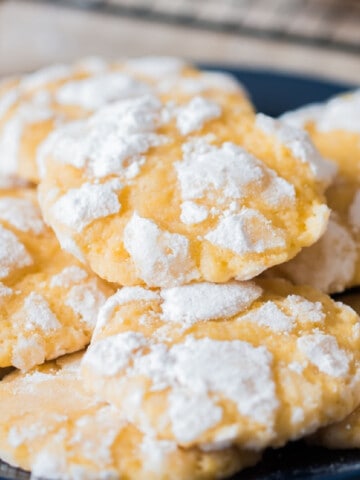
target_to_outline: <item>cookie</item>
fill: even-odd
[[[12,366],[26,370],[49,359],[81,349],[89,342],[96,321],[98,310],[112,292],[112,288],[83,266],[73,257],[61,249],[54,234],[44,223],[38,207],[34,189],[0,190],[0,320],[1,324],[0,339],[0,367]]]
[[[360,407],[357,407],[351,414],[341,421],[321,429],[309,438],[310,443],[315,444],[329,448],[341,449],[360,448]],[[337,298],[354,309],[358,313],[360,313],[360,294],[358,291],[354,291],[338,296]]]
[[[35,478],[78,479],[119,479],[117,478],[156,480],[206,479],[223,478],[245,467],[256,463],[260,455],[254,452],[239,451],[235,448],[225,447],[221,450],[211,452],[198,449],[181,449],[173,442],[156,440],[152,435],[143,433],[122,419],[120,411],[106,403],[97,400],[83,389],[78,373],[81,354],[75,354],[46,364],[25,374],[17,372],[9,375],[0,383],[0,457],[10,464],[31,471]]]
[[[256,116],[244,108],[242,96],[232,94],[209,100],[201,95],[163,102],[160,97],[152,95],[115,103],[100,110],[90,118],[61,128],[54,132],[42,146],[38,158],[42,179],[39,191],[40,205],[47,221],[53,228],[64,248],[75,254],[75,248],[99,276],[122,285],[140,285],[169,287],[194,281],[225,282],[235,277],[240,280],[250,279],[268,268],[291,258],[303,247],[314,243],[324,231],[329,216],[321,193],[334,174],[333,166],[322,159],[303,132],[295,130],[261,114]]]
[[[58,126],[87,116],[101,107],[116,100],[131,98],[158,91],[166,98],[171,90],[185,98],[194,92],[216,97],[224,92],[242,96],[244,108],[252,110],[252,107],[240,85],[230,75],[207,72],[201,73],[179,59],[166,57],[162,58],[151,57],[113,62],[106,62],[100,59],[87,59],[71,65],[54,65],[17,79],[10,79],[0,86],[0,157],[6,156],[7,161],[0,165],[0,174],[16,174],[35,183],[39,180],[35,159],[37,150],[44,139]]]
[[[173,440],[185,447],[198,445],[213,448],[226,443],[254,449],[283,445],[287,441],[312,432],[318,427],[343,418],[357,405],[360,392],[359,360],[360,356],[359,318],[351,309],[308,287],[296,287],[283,280],[259,280],[252,282],[232,282],[225,284],[198,283],[159,290],[151,290],[140,287],[125,287],[109,298],[102,308],[92,341],[82,361],[82,375],[87,388],[104,400],[120,407],[128,419],[140,426],[156,432],[160,439]]]
[[[326,193],[328,204],[333,211],[331,219],[323,237],[314,245],[302,251],[294,260],[275,269],[274,276],[282,275],[297,284],[310,284],[328,293],[341,292],[350,287],[360,285],[360,125],[360,90],[350,94],[336,97],[321,105],[313,105],[284,115],[283,119],[292,125],[303,127],[309,134],[323,156],[334,161],[338,168],[338,173],[333,184],[328,189]]]

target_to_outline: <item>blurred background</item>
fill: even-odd
[[[86,55],[99,54],[111,58],[132,55],[158,54],[175,55],[202,62],[267,68],[293,71],[360,84],[360,0],[20,0],[0,0],[0,75],[30,70],[52,62],[67,61]]]

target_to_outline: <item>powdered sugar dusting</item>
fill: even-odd
[[[224,144],[219,148],[209,144],[206,137],[192,140],[183,145],[183,161],[175,164],[183,200],[192,200],[204,197],[210,189],[221,190],[223,196],[230,198],[242,198],[248,185],[253,182],[261,180],[264,174],[261,162],[247,152],[243,149],[229,142]]]
[[[192,324],[201,321],[213,320],[230,317],[242,311],[261,295],[263,289],[250,282],[235,282],[224,284],[214,284],[205,282],[176,287],[162,290],[160,294],[163,300],[162,307],[162,317],[164,321],[179,323]]]
[[[163,440],[159,440],[150,435],[144,435],[140,448],[143,459],[144,457],[144,462],[148,471],[157,473],[163,471],[164,463],[168,455],[176,451],[177,447],[176,443],[174,442]]]
[[[78,232],[80,232],[95,220],[119,212],[121,207],[119,202],[117,193],[122,187],[121,183],[117,180],[111,180],[102,184],[95,184],[85,183],[79,188],[75,189],[71,189],[64,195],[55,202],[52,208],[52,213],[58,221]]]
[[[349,358],[345,351],[339,348],[336,338],[332,336],[321,333],[314,333],[316,334],[303,336],[297,340],[297,345],[300,351],[306,356],[310,363],[314,365],[322,372],[334,377],[343,377],[347,375],[349,370]]]
[[[17,87],[13,87],[8,91],[1,96],[0,101],[0,118],[4,116],[10,108],[11,108],[15,105],[19,98],[19,91]]]
[[[189,242],[187,238],[178,234],[173,234],[162,230],[151,220],[140,217],[136,212],[134,214],[124,230],[124,245],[131,257],[135,265],[138,275],[150,286],[162,286],[166,287],[186,283],[198,277],[198,273],[189,252]]]
[[[74,312],[80,316],[81,320],[91,327],[95,326],[100,308],[104,303],[106,299],[105,295],[101,291],[98,286],[96,279],[91,280],[79,285],[74,285],[70,290],[65,299],[65,304],[71,308]]]
[[[18,107],[9,120],[5,124],[1,131],[0,140],[0,157],[7,160],[0,163],[0,173],[3,175],[11,175],[16,174],[19,160],[19,148],[24,129],[28,125],[48,119],[51,115],[49,108],[49,95],[45,92],[40,92],[33,96],[31,100]]]
[[[13,290],[9,287],[8,287],[1,282],[0,283],[0,300],[4,297],[8,296],[13,294]]]
[[[316,179],[326,185],[330,185],[338,171],[336,165],[328,160],[323,159],[312,143],[307,133],[301,130],[261,114],[257,114],[256,119],[256,126],[268,135],[274,135],[284,146],[288,148],[294,156],[303,162],[308,164]]]
[[[357,90],[352,93],[339,96],[332,99],[324,104],[320,114],[316,120],[316,125],[319,130],[324,132],[328,132],[336,130],[342,130],[355,133],[360,133],[360,90]]]
[[[3,190],[21,187],[25,187],[29,186],[29,183],[25,180],[14,175],[2,175],[0,172],[0,190],[3,189]],[[0,170],[1,172],[1,167]]]
[[[206,393],[198,392],[190,392],[186,390],[176,389],[169,394],[169,416],[171,421],[173,433],[175,437],[178,441],[185,442],[193,441],[210,428],[214,427],[221,421],[223,414],[222,409],[214,403],[214,402]]]
[[[44,341],[39,336],[35,334],[28,338],[20,337],[17,341],[13,348],[12,357],[11,362],[13,366],[23,371],[29,370],[36,365],[44,363],[45,359],[45,354]]]
[[[119,290],[113,295],[107,299],[107,300],[100,310],[99,312],[97,324],[96,326],[97,330],[103,327],[111,318],[114,312],[117,307],[133,301],[138,302],[158,301],[160,297],[158,293],[154,291],[149,290],[145,288],[136,286],[137,287],[124,287]]]
[[[127,332],[108,337],[99,341],[89,347],[83,358],[83,364],[92,368],[93,368],[96,373],[106,376],[113,376],[120,372],[128,366],[130,360],[133,356],[135,351],[143,346],[147,346],[147,341],[143,335],[135,332]]]
[[[6,197],[0,197],[0,220],[5,221],[17,229],[24,232],[31,232],[35,234],[41,234],[45,229],[45,225],[42,219],[39,208],[33,204],[30,200],[24,198]]]
[[[77,266],[73,265],[73,266],[66,267],[59,273],[51,278],[50,285],[51,288],[60,287],[64,288],[68,288],[73,285],[79,283],[84,280],[88,277],[88,273],[83,269]]]
[[[205,235],[205,239],[213,244],[230,250],[239,255],[249,253],[261,253],[267,250],[286,247],[285,232],[279,228],[274,227],[271,222],[266,217],[256,210],[247,208],[243,208],[238,214],[227,216],[220,220],[216,228]]]
[[[31,265],[33,262],[31,257],[23,245],[13,233],[0,225],[0,278],[4,278],[16,269]]]
[[[60,104],[69,105],[76,105],[87,110],[95,110],[111,102],[123,99],[127,99],[140,96],[149,93],[150,87],[144,83],[137,80],[128,75],[118,72],[108,72],[81,80],[69,82],[62,86],[56,93],[56,99]]]
[[[297,128],[304,128],[307,123],[315,121],[321,117],[322,112],[324,108],[323,104],[317,103],[313,103],[315,104],[310,104],[293,111],[288,112],[284,114],[280,117],[281,120],[290,125]]]
[[[251,311],[247,314],[239,317],[238,321],[242,321],[254,323],[260,326],[269,328],[271,330],[276,333],[291,332],[294,326],[296,320],[293,316],[289,316],[281,310],[277,304],[271,301],[268,301],[260,307],[256,309]]]
[[[336,216],[332,213],[325,234],[320,238],[316,244],[304,249],[291,261],[280,266],[281,270],[294,282],[298,284],[309,284],[325,292],[332,292],[343,291],[347,284],[353,278],[357,256],[357,247],[350,233],[344,226],[340,224]]]
[[[101,109],[87,120],[71,123],[56,131],[45,141],[39,151],[38,158],[38,164],[42,175],[44,174],[47,156],[51,156],[58,162],[72,165],[77,168],[85,168],[88,175],[98,178],[102,178],[112,174],[119,175],[129,179],[137,175],[144,161],[143,155],[151,147],[163,144],[167,139],[155,132],[160,123],[161,103],[156,97],[148,95],[135,98],[116,102]]]
[[[190,100],[188,104],[178,107],[176,115],[176,123],[178,129],[183,136],[202,128],[205,122],[212,119],[220,117],[221,113],[221,107],[216,102],[197,96]]]
[[[37,293],[33,292],[26,297],[24,303],[23,310],[23,314],[25,314],[26,322],[24,327],[28,330],[32,330],[37,327],[38,327],[45,332],[58,329],[62,326],[54,314],[51,310],[49,305],[43,296]]]
[[[188,225],[192,225],[200,223],[205,220],[208,216],[208,212],[207,208],[201,205],[198,205],[194,202],[190,201],[186,201],[181,203],[181,212],[180,219],[184,224]]]
[[[196,394],[205,393],[220,394],[234,401],[240,413],[262,424],[266,424],[270,429],[274,419],[274,413],[278,406],[271,369],[272,356],[265,347],[254,347],[246,342],[236,340],[232,341],[222,341],[212,340],[207,338],[196,340],[191,337],[187,337],[184,343],[175,345],[170,350],[170,354],[173,359],[174,363],[171,367],[173,378],[178,380],[181,387]],[[189,414],[194,415],[194,409],[201,415],[201,400]],[[173,407],[177,400],[177,392],[174,388],[172,398]],[[181,390],[179,400],[182,401]]]
[[[299,295],[290,295],[284,300],[284,305],[288,308],[290,312],[298,321],[302,322],[321,323],[325,318],[325,313],[322,306],[321,302],[312,302]]]
[[[37,70],[36,72],[26,75],[22,80],[20,86],[22,90],[28,91],[32,90],[39,89],[47,84],[57,81],[65,79],[72,75],[72,68],[66,65],[58,64]]]

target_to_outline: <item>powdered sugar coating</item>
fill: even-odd
[[[88,273],[83,269],[79,267],[74,265],[75,266],[70,266],[66,267],[59,273],[51,278],[50,285],[51,288],[60,287],[64,288],[68,288],[71,286],[80,282],[88,277]]]
[[[339,347],[335,337],[321,333],[316,333],[314,334],[301,337],[297,340],[297,344],[300,351],[305,355],[309,362],[316,366],[320,371],[334,377],[341,377],[346,375],[349,370],[349,359],[346,353],[342,350]]]
[[[79,285],[74,285],[70,290],[65,299],[64,303],[72,309],[74,313],[79,315],[82,321],[92,327],[95,327],[97,320],[97,315],[101,306],[103,305],[106,299],[105,295],[99,290],[96,279],[91,280]]]
[[[235,402],[240,413],[253,419],[258,423],[270,426],[274,418],[275,412],[278,406],[271,369],[272,355],[263,347],[256,348],[246,342],[238,341],[219,341],[207,339],[196,340],[188,336],[184,343],[176,345],[170,349],[170,353],[174,359],[173,375],[180,380],[181,385],[187,389],[197,392],[216,392],[229,398]],[[197,405],[197,410],[201,411],[201,403]],[[237,368],[241,364],[241,369]]]
[[[31,265],[34,262],[24,246],[12,232],[0,225],[0,278],[2,279],[6,277],[15,270]]]
[[[314,122],[318,131],[325,133],[340,130],[355,133],[360,133],[360,89],[347,94],[337,96],[322,104],[316,104],[307,106],[286,114],[282,117],[287,123],[303,127],[310,122]]]
[[[284,145],[291,151],[295,158],[299,159],[303,162],[308,164],[316,179],[326,185],[330,185],[334,179],[337,172],[337,166],[331,161],[323,159],[312,143],[306,132],[261,114],[257,114],[256,121],[256,125],[266,134],[275,136]]]
[[[0,133],[0,157],[6,158],[6,162],[0,162],[0,174],[5,175],[14,175],[18,172],[20,142],[24,131],[27,125],[46,120],[51,117],[51,112],[49,109],[49,96],[44,92],[39,92],[29,101],[18,107],[17,109],[5,124]]]
[[[323,132],[328,132],[336,130],[342,130],[350,132],[359,133],[360,131],[360,116],[359,112],[360,108],[360,90],[356,90],[350,94],[336,97],[332,99],[323,106],[321,113],[316,120],[316,125],[319,130]]]
[[[295,318],[286,314],[272,301],[268,301],[258,308],[239,318],[239,321],[251,322],[259,325],[260,326],[267,327],[276,333],[291,332],[294,326],[295,322]]]
[[[43,222],[39,208],[30,200],[23,198],[7,197],[5,196],[0,198],[0,219],[8,223],[17,229],[23,232],[31,232],[37,235],[45,231],[45,227],[44,222]]]
[[[207,208],[201,205],[198,205],[194,202],[190,201],[186,201],[181,203],[181,212],[180,219],[184,224],[188,225],[192,225],[200,223],[205,220],[208,216],[208,212]]]
[[[0,174],[0,189],[5,190],[5,189],[9,189],[21,187],[25,187],[29,186],[29,183],[25,180],[14,175],[4,175]]]
[[[144,302],[158,300],[159,296],[157,292],[146,289],[142,287],[123,287],[108,299],[102,307],[99,312],[96,328],[98,330],[104,326],[112,317],[116,308],[121,305],[134,301],[139,302],[146,301]]]
[[[225,143],[219,148],[212,145],[204,138],[200,137],[183,144],[183,160],[175,164],[183,200],[192,200],[205,197],[209,190],[221,190],[224,196],[233,199],[240,198],[244,195],[244,191],[249,184],[261,180],[264,174],[264,169],[263,165],[247,152],[243,149],[229,142]]]
[[[285,304],[289,311],[297,320],[301,322],[305,322],[309,321],[315,324],[323,322],[325,319],[325,313],[323,309],[321,302],[312,302],[301,296],[297,295],[289,295],[285,300]]]
[[[139,276],[150,286],[168,286],[186,283],[197,278],[198,274],[189,251],[189,242],[186,237],[178,234],[173,234],[161,230],[153,221],[141,217],[135,212],[131,219],[128,223],[124,231],[124,245],[134,263]]]
[[[261,253],[267,250],[286,247],[284,232],[280,228],[274,227],[266,217],[256,210],[247,208],[243,208],[238,214],[225,216],[219,223],[216,228],[205,235],[205,239],[213,244],[230,250],[238,254],[253,253]]]
[[[316,244],[308,248],[302,250],[299,255],[289,262],[278,267],[279,271],[292,281],[298,284],[309,284],[325,292],[336,292],[344,290],[345,286],[350,283],[354,275],[357,256],[357,249],[355,241],[346,227],[340,223],[337,216],[332,213],[327,228],[324,234]]]
[[[27,371],[29,369],[37,365],[44,363],[46,356],[44,342],[39,335],[34,334],[29,338],[20,337],[17,341],[13,348],[11,362],[13,366],[23,371]],[[14,437],[12,440],[15,441]]]
[[[205,122],[221,116],[221,109],[220,105],[212,101],[199,96],[196,96],[185,105],[177,109],[176,120],[177,127],[182,135],[186,135],[202,128]]]
[[[157,98],[151,95],[141,96],[141,97],[117,102],[100,110],[86,121],[69,124],[54,132],[42,145],[38,157],[38,164],[41,175],[45,174],[45,160],[50,153],[57,162],[72,165],[77,168],[86,168],[89,177],[102,178],[112,174],[123,175],[127,178],[131,178],[137,175],[144,160],[142,156],[150,147],[162,144],[167,139],[155,133],[160,119],[161,104]]]
[[[54,314],[51,310],[49,305],[42,295],[33,292],[25,298],[23,310],[26,320],[25,329],[30,330],[37,328],[39,328],[45,332],[48,331],[58,329],[62,326]]]
[[[91,366],[96,372],[109,377],[118,373],[128,366],[130,360],[136,350],[147,344],[147,342],[143,335],[133,332],[126,332],[128,333],[119,334],[105,339],[89,347],[86,356],[84,360],[88,366]]]
[[[244,310],[248,307],[260,296],[262,292],[261,288],[250,282],[234,282],[232,283],[222,284],[200,283],[180,286],[161,290],[161,297],[163,301],[161,306],[163,319],[168,322],[183,323],[190,325],[197,322],[202,321],[216,320],[218,318],[230,317]]]
[[[49,83],[65,79],[69,77],[72,72],[71,67],[61,64],[51,65],[51,66],[40,69],[33,73],[26,75],[21,81],[20,86],[22,90],[28,91],[38,89]]]
[[[307,123],[312,121],[316,121],[320,117],[323,110],[323,104],[318,103],[314,103],[305,106],[293,111],[287,112],[280,117],[281,120],[290,125],[297,128],[304,128]]]
[[[66,225],[75,231],[80,232],[95,220],[119,212],[121,206],[118,199],[117,193],[122,187],[121,183],[115,179],[102,184],[96,184],[84,183],[79,189],[71,189],[64,195],[59,198],[54,204],[52,208],[53,214],[57,220]]]
[[[199,392],[188,392],[186,389],[182,390],[180,388],[171,392],[169,396],[169,415],[175,439],[180,442],[187,442],[192,441],[207,430],[217,425],[222,420],[222,409],[215,404],[206,394]]]
[[[184,342],[167,349],[163,344],[153,344],[149,352],[138,357],[134,352],[149,344],[144,337],[134,332],[129,332],[104,339],[90,348],[84,358],[84,363],[91,366],[104,375],[110,376],[125,370],[131,357],[134,362],[133,367],[126,373],[131,376],[140,374],[152,379],[154,389],[172,388],[169,398],[169,416],[174,427],[174,435],[178,441],[185,442],[193,440],[203,431],[216,425],[222,418],[221,411],[211,399],[211,395],[223,395],[233,400],[242,414],[250,417],[262,424],[271,424],[278,404],[270,367],[273,356],[263,347],[255,348],[246,342],[236,341],[220,341],[187,337]],[[202,405],[208,413],[208,419],[203,417]],[[184,407],[191,397],[191,409]],[[192,429],[184,429],[182,422]],[[241,364],[241,369],[237,368]]]
[[[143,95],[150,92],[150,87],[146,84],[137,80],[130,76],[120,72],[108,72],[81,80],[68,82],[56,91],[56,99],[60,104],[69,105],[76,105],[87,110],[95,110],[108,103],[123,99],[127,99]]]
[[[8,287],[1,282],[0,283],[0,300],[4,297],[8,296],[13,294],[13,290],[9,287]]]

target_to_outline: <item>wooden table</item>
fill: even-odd
[[[261,35],[246,34],[232,31],[222,32],[212,28],[169,23],[128,15],[113,15],[59,5],[55,2],[7,0],[0,0],[0,76],[20,71],[27,71],[52,62],[69,61],[85,55],[99,54],[110,58],[133,55],[161,54],[182,56],[193,60],[250,66],[258,66],[299,72],[342,80],[360,84],[360,56],[356,48],[352,49],[327,48],[307,42],[286,41],[268,37],[262,39]],[[354,32],[360,32],[360,23],[352,26]],[[353,34],[348,38],[357,40]],[[125,0],[131,5],[132,0]],[[253,11],[253,18],[258,18]],[[265,22],[261,18],[258,23]]]

